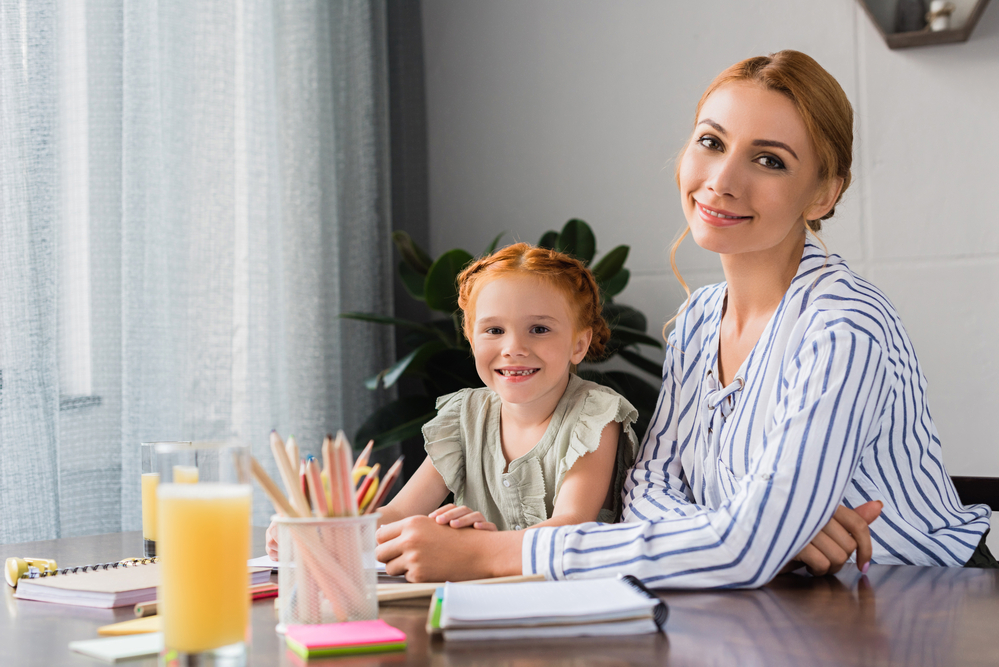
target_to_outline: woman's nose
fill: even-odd
[[[713,161],[710,172],[705,184],[707,188],[720,197],[727,196],[736,197],[740,193],[742,180],[741,165],[733,155],[724,155],[720,159]]]

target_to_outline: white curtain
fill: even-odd
[[[342,310],[389,312],[391,300],[387,93],[384,0],[169,0],[0,0],[0,509],[0,543],[135,529],[140,525],[140,441],[233,438],[250,443],[257,458],[269,466],[268,434],[272,428],[296,435],[304,452],[317,451],[323,434],[342,427],[351,434],[380,398],[363,388],[362,379],[387,365],[392,347],[389,331],[336,319]],[[254,522],[264,524],[271,511],[257,492]]]

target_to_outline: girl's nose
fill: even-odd
[[[528,352],[524,339],[522,336],[516,333],[510,333],[507,337],[503,352],[505,356],[525,356]]]

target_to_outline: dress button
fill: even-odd
[[[518,524],[514,526],[515,531],[516,530],[521,530],[521,525]]]
[[[506,487],[510,487],[510,481],[506,479],[503,480],[503,485]]]

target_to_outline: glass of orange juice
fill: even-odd
[[[160,663],[171,665],[245,665],[250,596],[248,566],[251,538],[251,488],[249,480],[249,452],[247,447],[230,443],[195,442],[190,444],[158,443],[155,447],[156,468],[160,476],[157,491],[157,548],[162,576],[158,596],[163,622],[164,648]]]
[[[143,552],[146,558],[156,557],[157,507],[156,493],[160,477],[155,462],[155,448],[157,444],[170,444],[189,447],[192,443],[179,441],[168,443],[146,442],[141,443],[141,485]]]

